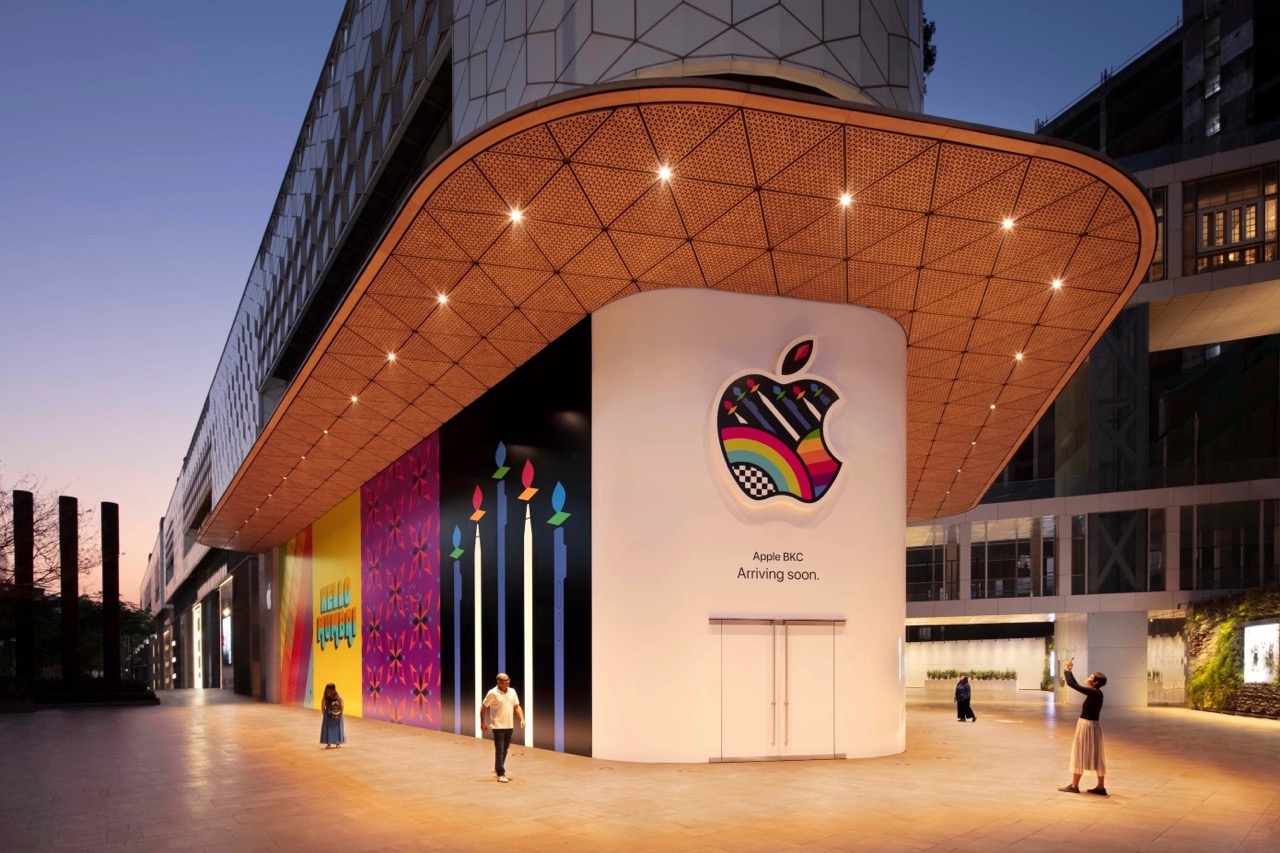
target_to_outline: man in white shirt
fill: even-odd
[[[515,690],[511,688],[509,676],[504,673],[498,673],[496,680],[496,686],[487,693],[483,701],[479,712],[481,731],[492,728],[495,748],[495,764],[494,769],[498,782],[506,784],[509,780],[505,773],[505,762],[513,732],[513,715],[519,722],[521,729],[525,727],[524,715]],[[485,721],[485,709],[489,709],[489,725]]]

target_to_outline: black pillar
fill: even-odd
[[[19,680],[32,681],[35,677],[34,585],[34,501],[32,492],[15,490],[13,496],[14,547],[15,551],[14,576],[16,597],[15,608],[16,646],[16,674]]]
[[[78,568],[78,503],[75,497],[59,496],[59,527],[61,594],[61,636],[62,680],[64,684],[78,684],[80,673]]]
[[[107,683],[118,683],[121,670],[120,661],[120,611],[119,588],[119,511],[117,503],[103,502],[101,509],[102,587],[103,621],[103,672]]]

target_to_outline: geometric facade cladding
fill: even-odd
[[[803,3],[704,0],[532,0],[521,3],[494,3],[481,0],[457,0],[454,5],[454,139],[459,138],[519,107],[572,88],[633,79],[719,75],[751,75],[794,83],[844,100],[918,112],[923,102],[920,61],[923,15],[918,0],[825,0]]]

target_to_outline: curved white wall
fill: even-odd
[[[722,756],[721,634],[712,617],[816,618],[848,620],[834,635],[834,753],[857,757],[893,754],[905,748],[905,712],[902,638],[905,615],[905,336],[896,322],[878,313],[855,307],[699,290],[663,290],[632,296],[593,314],[592,461],[593,755],[620,760],[701,762]],[[784,497],[754,502],[741,496],[725,475],[714,415],[727,382],[750,371],[776,373],[780,350],[809,335],[816,341],[814,360],[803,373],[824,379],[842,398],[825,417],[826,443],[844,465],[822,500],[808,506]],[[818,580],[762,580],[737,576],[758,566],[816,572]],[[755,553],[803,552],[804,563],[761,563]],[[736,685],[725,685],[733,705]]]
[[[455,140],[518,107],[576,87],[637,78],[735,74],[771,77],[802,83],[841,99],[918,112],[923,106],[922,29],[923,11],[919,0],[594,0],[454,0],[453,53],[453,127]]]

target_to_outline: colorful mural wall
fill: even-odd
[[[280,620],[281,678],[281,703],[313,705],[313,693],[311,659],[312,649],[312,532],[309,526],[280,549],[279,561],[281,568],[279,616]]]
[[[478,734],[477,704],[500,670],[510,674],[527,713],[526,743],[548,749],[591,755],[590,400],[590,320],[578,325],[280,549],[281,701],[316,707],[325,682],[335,682],[350,714],[468,735]]]
[[[360,492],[362,526],[360,579],[363,589],[364,713],[366,717],[435,729],[440,729],[439,508],[439,437],[433,434],[365,485]]]
[[[441,428],[441,531],[445,568],[442,574],[442,645],[447,666],[443,681],[444,728],[464,735],[477,733],[477,706],[500,670],[509,673],[531,725],[523,732],[529,746],[591,755],[591,613],[590,320],[584,320]]]

